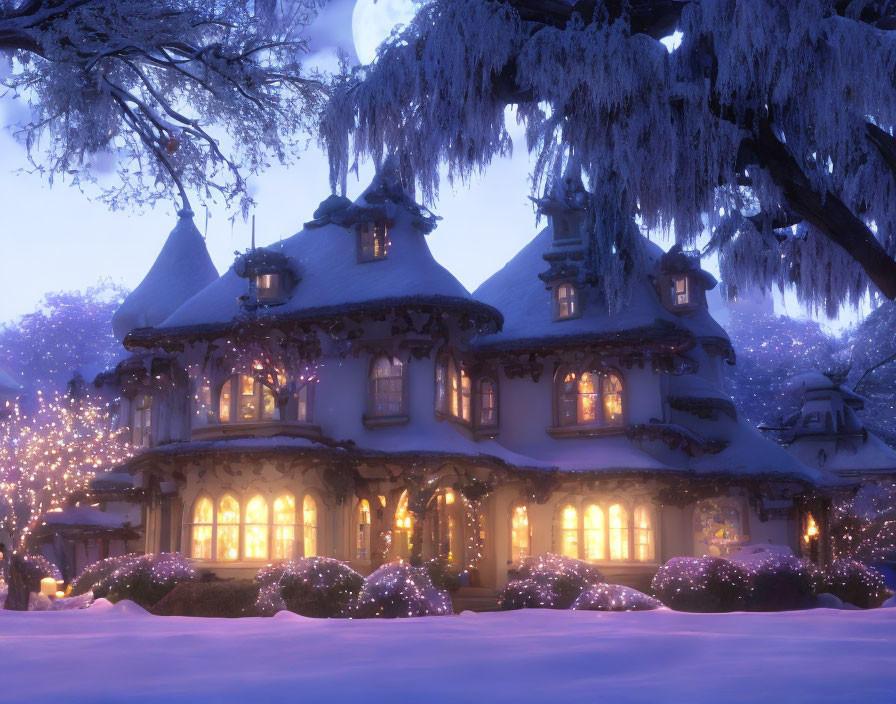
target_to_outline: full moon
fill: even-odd
[[[415,13],[415,6],[412,0],[357,0],[352,17],[352,31],[354,44],[359,60],[364,64],[369,64],[375,59],[377,47],[389,37],[394,27],[398,24],[407,24],[413,17]]]

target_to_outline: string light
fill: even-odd
[[[435,588],[425,567],[416,567],[400,560],[382,566],[366,578],[364,584],[355,600],[346,609],[344,614],[350,618],[369,618],[373,617],[392,618],[452,614],[451,601],[448,592]]]

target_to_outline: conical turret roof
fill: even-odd
[[[142,282],[133,290],[113,316],[112,321],[113,330],[117,338],[121,340],[133,329],[158,325],[186,301],[219,277],[218,273],[209,255],[203,238],[194,223],[192,211],[184,210],[179,213],[178,223],[169,235],[157,258]]]

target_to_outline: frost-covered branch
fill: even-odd
[[[207,200],[220,193],[228,202],[237,198],[244,213],[252,201],[246,193],[246,177],[264,167],[270,154],[284,163],[291,157],[298,131],[309,126],[322,101],[325,89],[318,75],[302,75],[298,60],[307,47],[302,34],[322,0],[227,0],[211,3],[200,0],[10,0],[0,3],[0,54],[10,54],[13,71],[3,83],[31,106],[31,119],[18,130],[35,168],[49,177],[70,176],[76,185],[96,181],[100,163],[113,161],[121,184],[104,191],[112,206],[152,202],[176,191],[186,207],[188,190]]]

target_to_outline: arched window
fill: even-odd
[[[621,425],[623,416],[623,385],[621,377],[615,373],[604,374],[593,370],[580,370],[560,369],[556,378],[557,417],[558,425],[565,427],[574,426],[588,426]]]
[[[289,493],[283,493],[274,500],[273,533],[273,560],[291,559],[294,554],[296,514],[294,494]]]
[[[619,504],[614,504],[609,507],[608,513],[609,521],[609,534],[610,560],[623,560],[629,558],[629,533],[628,514],[625,508]]]
[[[273,394],[268,387],[250,376],[241,374],[230,378],[223,384],[219,396],[219,418],[221,423],[269,421],[275,419],[277,412],[276,402]],[[234,409],[234,398],[236,402]]]
[[[268,559],[268,535],[269,527],[268,506],[266,500],[259,494],[250,499],[246,505],[246,514],[244,528],[244,555],[246,559]]]
[[[304,546],[304,557],[312,557],[318,555],[318,512],[316,503],[312,496],[306,495],[303,501]]]
[[[695,509],[695,538],[698,549],[702,554],[717,557],[723,557],[736,550],[748,540],[744,534],[741,513],[735,502],[725,499],[708,499],[698,503]]]
[[[356,559],[361,560],[370,560],[370,534],[371,518],[369,502],[365,499],[361,499],[358,505],[357,520],[357,530]]]
[[[152,403],[153,399],[150,394],[142,394],[137,396],[134,403],[133,444],[137,447],[146,448],[150,447],[151,441]]]
[[[651,517],[651,511],[649,507],[641,505],[636,507],[634,511],[634,541],[635,559],[639,561],[649,561],[653,560],[655,555],[654,540],[654,535]]]
[[[605,559],[605,545],[604,512],[599,506],[591,504],[587,507],[584,514],[584,550],[585,554],[584,559],[589,560],[601,560]]]
[[[483,427],[492,427],[497,425],[497,391],[495,383],[489,379],[485,378],[480,381],[479,388],[479,425]]]
[[[218,561],[236,561],[239,557],[239,542],[240,504],[234,496],[226,494],[219,501],[217,510],[216,523],[217,536],[216,545],[216,557]]]
[[[447,386],[447,358],[440,356],[436,364],[435,383],[435,406],[436,410],[442,413],[447,413],[447,395],[448,391]]]
[[[562,510],[561,521],[561,554],[567,557],[578,559],[579,555],[578,536],[578,515],[576,509],[572,506],[567,506]]]
[[[206,497],[200,497],[194,504],[192,515],[191,540],[191,547],[190,556],[195,559],[211,560],[212,556],[213,506],[211,500]]]
[[[560,321],[575,318],[579,316],[579,306],[577,289],[572,285],[568,283],[562,283],[554,289],[554,306],[555,320]]]
[[[393,542],[398,556],[403,557],[410,555],[410,540],[413,527],[413,519],[409,511],[409,499],[407,489],[400,496],[397,505],[395,515],[395,534]]]
[[[399,416],[404,413],[403,365],[401,361],[384,355],[376,359],[372,369],[371,378],[371,415],[379,417]]]
[[[531,538],[527,510],[527,506],[518,506],[513,509],[511,524],[511,558],[514,562],[518,562],[530,556],[531,548]]]
[[[462,368],[461,373],[461,412],[460,417],[461,419],[469,422],[471,419],[471,380],[466,369]]]

